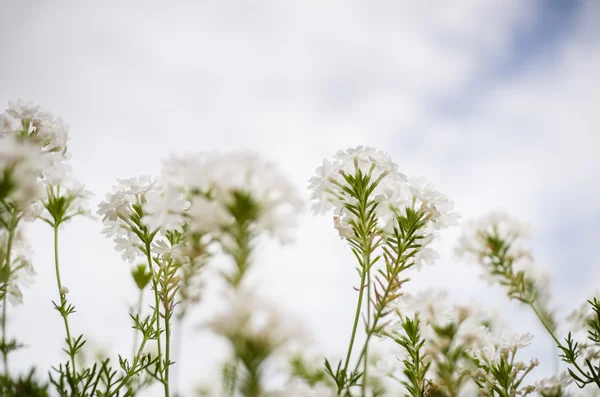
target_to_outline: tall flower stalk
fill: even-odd
[[[357,269],[360,279],[356,309],[349,343],[345,357],[335,368],[326,360],[326,370],[335,381],[338,395],[350,393],[351,389],[360,384],[363,396],[367,395],[367,382],[369,355],[369,343],[373,334],[380,333],[386,324],[383,319],[391,312],[397,298],[402,295],[401,286],[407,279],[400,279],[401,273],[414,266],[418,266],[435,258],[436,254],[428,246],[434,238],[434,231],[456,223],[457,215],[451,211],[454,205],[447,198],[421,179],[407,177],[397,171],[398,167],[387,154],[368,147],[359,147],[337,152],[332,163],[326,159],[317,170],[317,176],[309,180],[315,210],[319,212],[334,207],[334,226],[342,239],[346,241],[358,263]],[[365,322],[366,337],[353,371],[349,372],[354,344],[363,307],[365,291],[367,304]],[[372,279],[372,271],[382,257],[386,266],[377,269],[376,278]]]

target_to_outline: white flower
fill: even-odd
[[[436,229],[446,228],[450,226],[457,226],[460,215],[453,211],[454,203],[448,199],[448,197],[435,189],[435,187],[432,183],[428,182],[422,177],[411,177],[409,180],[409,188],[414,197],[420,202],[423,209],[428,215]]]
[[[115,221],[120,218],[128,218],[132,212],[132,204],[141,203],[141,196],[156,190],[156,182],[147,176],[142,176],[137,178],[123,179],[118,179],[118,184],[113,187],[113,193],[106,193],[106,200],[99,204],[97,214],[104,216],[102,221]]]
[[[0,136],[0,184],[11,187],[8,192],[8,196],[13,200],[13,204],[23,209],[38,198],[42,192],[38,183],[38,179],[44,165],[41,159],[39,147],[29,142],[20,140],[10,135]]]
[[[267,300],[248,290],[240,289],[233,291],[229,290],[226,296],[226,308],[213,316],[206,326],[213,332],[235,342],[239,338],[250,341],[259,341],[273,350],[278,348],[289,342],[302,339],[302,327],[289,319],[277,308]]]
[[[52,119],[52,115],[48,114],[49,118],[42,120],[34,124],[36,128],[36,135],[44,144],[47,151],[65,151],[69,137],[69,125],[65,123],[61,116],[54,119]]]
[[[353,175],[359,170],[366,174],[372,171],[371,180],[373,181],[382,178],[373,197],[379,196],[380,191],[388,196],[393,196],[389,193],[397,189],[396,185],[406,181],[406,177],[397,171],[398,166],[392,162],[388,154],[378,151],[373,148],[359,146],[342,151],[338,151],[334,157],[334,162],[324,160],[323,165],[316,169],[316,176],[309,179],[309,190],[311,190],[311,199],[314,203],[312,208],[317,212],[322,212],[333,207],[340,208],[344,202],[351,197],[340,187],[347,184],[343,174]],[[381,211],[389,211],[384,204]],[[378,199],[383,200],[384,196]]]
[[[113,187],[113,193],[106,194],[106,200],[99,204],[97,214],[103,216],[103,223],[105,227],[102,232],[107,237],[113,237],[116,244],[116,250],[122,253],[122,258],[132,263],[139,256],[144,256],[140,249],[142,242],[134,230],[141,226],[139,216],[137,212],[145,201],[147,196],[161,195],[162,193],[157,185],[155,180],[147,176],[142,176],[137,178],[123,179],[118,179],[118,184]],[[134,213],[134,206],[138,209]]]
[[[501,336],[500,346],[507,347],[514,350],[528,346],[531,342],[533,338],[533,335],[529,333],[506,333]]]
[[[182,232],[184,223],[184,211],[190,207],[190,202],[186,200],[185,195],[179,191],[173,185],[169,185],[162,191],[155,191],[146,195],[146,202],[144,205],[144,216],[142,219],[142,223],[154,230],[159,229],[166,231],[177,231]]]
[[[43,174],[43,179],[47,184],[58,185],[62,184],[69,179],[72,169],[71,165],[67,162],[70,158],[69,154],[64,155],[58,152],[49,152],[43,154],[44,167]]]
[[[252,220],[254,227],[268,233],[284,242],[288,240],[288,234],[295,224],[295,219],[303,207],[303,203],[297,194],[295,187],[288,180],[278,173],[273,164],[265,161],[256,155],[248,153],[198,153],[172,157],[164,164],[163,177],[166,183],[172,185],[193,196],[207,196],[228,211],[239,197],[247,196],[252,203],[257,206],[256,218]],[[192,212],[205,215],[207,202],[198,201],[190,213],[190,224],[199,229],[205,229],[221,216],[213,217],[212,222],[205,222],[200,219],[196,219]]]
[[[25,232],[23,227],[20,225],[14,233],[11,250],[10,257],[7,262],[6,258],[9,238],[9,232],[5,229],[0,229],[0,263],[9,264],[11,270],[8,274],[6,294],[11,304],[16,305],[23,303],[23,294],[21,288],[29,286],[33,283],[33,279],[35,272],[31,262],[32,250],[25,236]]]
[[[225,209],[222,204],[213,199],[209,199],[203,196],[196,196],[192,198],[190,210],[189,211],[190,223],[190,229],[192,232],[205,233],[218,233],[221,227],[230,223],[232,218],[230,214]]]
[[[0,114],[0,136],[7,134],[13,134],[19,127],[19,126],[15,119],[11,116],[7,114]]]
[[[414,213],[419,214],[425,225],[415,233],[422,237],[418,240],[419,246],[407,250],[412,252],[411,259],[417,267],[424,263],[433,263],[439,254],[427,246],[435,239],[435,230],[457,225],[458,214],[452,211],[453,203],[444,195],[435,189],[433,185],[420,178],[408,178],[398,171],[398,167],[387,154],[370,147],[360,146],[343,151],[338,151],[332,161],[325,159],[322,166],[316,168],[316,176],[309,179],[309,188],[314,210],[318,213],[333,208],[334,226],[342,238],[350,239],[355,235],[350,224],[354,221],[358,221],[355,206],[358,202],[361,189],[352,180],[359,177],[369,176],[371,189],[365,202],[377,204],[373,206],[377,222],[376,227],[385,234],[392,235],[406,215]]]
[[[530,257],[530,251],[526,246],[530,238],[530,231],[529,227],[502,211],[494,211],[478,219],[467,222],[463,228],[461,236],[459,239],[459,246],[455,249],[457,256],[462,257],[468,257],[478,262],[483,255],[490,254],[492,248],[489,244],[489,238],[501,240],[510,245],[507,252],[507,256],[514,258]]]
[[[9,108],[7,111],[8,114],[18,119],[26,119],[33,120],[39,114],[41,110],[40,106],[30,101],[27,102],[19,98],[15,101],[9,101]]]
[[[574,381],[567,371],[564,371],[559,374],[554,375],[548,378],[543,379],[537,382],[535,386],[537,391],[547,394],[553,395],[557,392],[559,388],[562,390],[571,383]]]
[[[143,254],[139,247],[141,246],[141,242],[139,239],[139,237],[132,232],[128,232],[125,237],[116,237],[114,240],[115,244],[115,249],[120,252],[122,252],[122,259],[128,261],[132,263],[139,257],[143,257]]]

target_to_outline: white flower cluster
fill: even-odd
[[[592,342],[588,339],[590,327],[589,326],[589,322],[593,320],[595,316],[595,313],[592,306],[588,301],[600,300],[600,291],[595,291],[586,301],[582,303],[566,317],[566,322],[569,326],[569,330],[571,331],[573,340],[578,343],[578,347],[581,355],[580,360],[590,359],[591,360],[600,357],[600,346]]]
[[[456,256],[482,264],[485,270],[481,277],[491,284],[497,283],[502,276],[492,273],[491,258],[494,254],[494,250],[501,246],[500,253],[505,260],[510,261],[514,275],[522,271],[527,281],[535,288],[537,301],[546,305],[550,299],[550,289],[551,275],[547,269],[536,265],[533,261],[530,245],[531,235],[530,228],[517,219],[510,216],[505,211],[494,211],[478,219],[469,221],[464,225],[462,233],[459,239],[459,243],[455,250]]]
[[[31,262],[32,250],[25,237],[25,234],[21,226],[17,230],[11,242],[11,246],[10,265],[11,271],[8,275],[6,290],[7,298],[12,305],[23,304],[23,296],[21,287],[30,285],[35,274],[35,272]],[[7,230],[0,228],[0,263],[6,260],[6,251],[9,245],[9,234]]]
[[[398,165],[393,162],[388,154],[370,147],[359,146],[335,153],[332,161],[325,159],[322,166],[316,168],[316,175],[309,180],[309,187],[314,211],[318,213],[333,209],[334,225],[342,238],[350,238],[355,234],[351,222],[356,220],[356,214],[348,208],[357,201],[346,176],[356,177],[370,175],[369,181],[375,186],[368,196],[368,201],[374,200],[378,203],[376,210],[381,232],[391,233],[397,222],[397,214],[405,214],[407,208],[420,211],[426,215],[427,226],[418,232],[423,237],[420,242],[422,247],[417,255],[416,262],[430,263],[437,257],[436,253],[427,247],[434,238],[436,230],[456,225],[459,215],[452,211],[454,205],[447,196],[436,190],[433,184],[426,182],[424,178],[408,177],[398,171]]]
[[[42,168],[44,183],[55,185],[61,184],[72,170],[68,162],[67,146],[69,125],[65,123],[61,117],[55,117],[49,112],[42,109],[39,105],[19,99],[15,102],[9,102],[9,107],[5,113],[0,116],[0,137],[7,136],[18,137],[22,140],[26,140],[37,145],[40,151],[40,156],[36,158],[35,162],[42,162],[38,165]]]
[[[131,264],[139,257],[143,256],[141,248],[142,242],[136,231],[138,231],[140,225],[135,223],[137,218],[139,224],[140,215],[136,210],[135,206],[137,206],[139,211],[147,196],[156,195],[160,195],[160,191],[155,180],[148,176],[141,176],[136,178],[122,179],[118,179],[117,185],[113,186],[113,193],[106,193],[106,200],[99,204],[99,208],[97,214],[103,216],[103,223],[105,227],[102,232],[105,236],[114,240],[116,250],[122,253],[123,260],[128,260]]]
[[[433,328],[443,328],[453,325],[457,328],[452,342],[452,347],[460,347],[470,349],[476,349],[485,345],[493,331],[495,332],[497,327],[492,314],[474,303],[469,305],[448,305],[447,292],[438,290],[426,290],[414,295],[406,293],[399,299],[399,305],[403,314],[410,313],[418,313],[422,321],[422,330],[424,338],[428,341],[425,349],[432,354],[436,354],[447,348],[451,347],[434,332]]]
[[[187,216],[190,231],[198,233],[219,233],[222,228],[230,225],[236,215],[232,209],[238,199],[245,199],[247,205],[253,208],[249,215],[253,216],[252,222],[257,231],[265,231],[282,242],[289,242],[289,233],[294,225],[297,216],[304,206],[293,185],[275,169],[274,165],[253,154],[247,153],[221,153],[205,152],[172,157],[164,164],[163,181],[166,186],[166,193],[148,201],[146,208],[148,225],[169,229],[183,220]],[[189,198],[189,204],[184,203],[184,197]],[[185,216],[182,210],[189,208]]]
[[[503,211],[498,210],[489,213],[477,219],[469,220],[464,224],[461,236],[459,238],[459,244],[455,251],[457,256],[466,258],[473,261],[478,262],[484,257],[492,254],[493,246],[489,240],[492,239],[503,241],[507,246],[506,256],[517,260],[531,258],[531,252],[528,245],[531,237],[531,231],[529,226],[512,217]]]
[[[303,327],[292,321],[270,302],[252,291],[244,289],[227,289],[225,296],[225,306],[221,311],[214,315],[206,325],[210,330],[216,334],[224,337],[232,342],[234,346],[241,341],[251,341],[262,346],[270,351],[277,349],[288,343],[301,341],[303,337]]]
[[[563,371],[563,372],[541,380],[535,383],[535,387],[536,391],[542,396],[554,396],[563,395],[566,387],[574,381],[567,371]]]
[[[474,374],[474,379],[480,384],[480,392],[484,395],[494,395],[494,390],[510,390],[511,395],[519,395],[524,396],[534,391],[535,387],[531,385],[526,386],[522,384],[524,378],[531,370],[540,364],[535,358],[528,365],[521,361],[517,361],[515,357],[518,350],[527,346],[531,343],[533,336],[527,333],[525,334],[513,333],[503,335],[498,339],[490,339],[489,343],[480,350],[474,353],[475,360],[478,360],[480,366]]]
[[[0,135],[0,186],[5,198],[20,208],[24,209],[37,200],[42,194],[42,190],[38,180],[43,169],[39,147],[31,142],[25,141],[13,135]]]
[[[0,231],[4,236],[0,239],[1,265],[11,265],[4,270],[9,276],[8,294],[16,302],[21,302],[22,296],[17,281],[24,282],[26,278],[22,277],[23,273],[34,274],[29,259],[24,260],[23,252],[18,251],[22,241],[21,222],[34,220],[39,217],[50,223],[52,217],[49,213],[48,204],[53,197],[67,198],[61,204],[64,211],[60,213],[65,219],[85,212],[85,200],[90,194],[72,179],[67,146],[69,126],[60,117],[56,117],[36,104],[19,100],[9,103],[9,107],[0,117],[0,197],[2,201],[0,205]],[[12,246],[8,244],[10,234],[14,235]]]

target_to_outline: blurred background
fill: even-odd
[[[118,178],[160,173],[161,161],[171,153],[206,150],[251,150],[275,162],[308,199],[307,181],[323,158],[349,146],[370,145],[390,153],[403,172],[425,176],[453,199],[464,220],[500,207],[532,225],[535,260],[552,271],[554,304],[565,315],[593,292],[600,282],[600,164],[597,156],[600,149],[600,3],[592,0],[404,1],[265,1],[14,2],[0,1],[0,107],[17,98],[34,101],[71,123],[70,148],[75,175],[94,192],[93,210]],[[308,209],[302,216],[294,244],[283,247],[265,241],[252,276],[257,288],[303,322],[325,354],[335,356],[344,353],[354,312],[356,275],[352,255],[338,238],[329,216],[312,216]],[[129,267],[101,234],[101,222],[80,218],[64,228],[62,246],[63,281],[79,311],[71,317],[73,332],[87,334],[90,346],[113,353],[131,351],[131,332],[127,311],[137,298]],[[533,329],[537,336],[526,353],[542,361],[533,378],[551,375],[554,349],[531,312],[505,300],[504,291],[480,280],[477,266],[458,262],[452,255],[459,229],[445,230],[436,246],[442,258],[416,275],[407,289],[445,288],[454,302],[476,302],[498,309],[498,317],[518,331]],[[25,305],[9,311],[9,330],[29,346],[14,355],[12,368],[47,368],[61,360],[62,323],[51,302],[56,296],[50,229],[39,223],[29,229],[35,252],[36,283],[25,290]],[[212,307],[208,298],[184,326],[180,374],[184,391],[215,374],[209,371],[223,346],[197,327]]]

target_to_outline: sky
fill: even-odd
[[[533,226],[536,261],[552,270],[554,303],[564,314],[588,297],[600,282],[600,211],[600,165],[598,160],[600,115],[600,5],[594,1],[475,0],[414,2],[408,1],[200,1],[11,2],[0,0],[0,107],[17,98],[33,100],[71,124],[70,148],[75,175],[95,193],[94,207],[118,178],[160,173],[161,161],[171,153],[206,150],[250,150],[276,163],[308,200],[307,182],[323,159],[344,148],[367,144],[388,152],[404,173],[424,175],[452,199],[464,220],[500,207]],[[259,290],[302,321],[326,355],[342,355],[347,339],[356,297],[352,255],[338,238],[329,216],[312,216],[308,210],[302,214],[294,245],[282,247],[265,241],[252,276]],[[114,352],[131,351],[131,332],[126,310],[135,300],[135,289],[128,276],[129,266],[100,234],[101,222],[79,218],[62,230],[61,254],[64,283],[79,311],[72,317],[72,327],[87,335],[91,345]],[[62,324],[50,301],[56,299],[50,229],[38,223],[30,228],[37,279],[25,292],[25,305],[9,310],[11,332],[30,346],[14,355],[13,368],[48,367],[61,359]],[[501,318],[517,330],[533,329],[537,337],[527,352],[544,363],[535,373],[536,378],[551,374],[550,342],[529,312],[505,300],[503,291],[479,280],[478,267],[457,261],[452,255],[459,229],[445,231],[436,246],[442,258],[413,277],[409,289],[444,288],[457,303],[475,301],[498,308]],[[210,313],[210,307],[200,307],[184,326],[180,378],[186,387],[205,378],[223,346],[198,328],[198,323]]]

